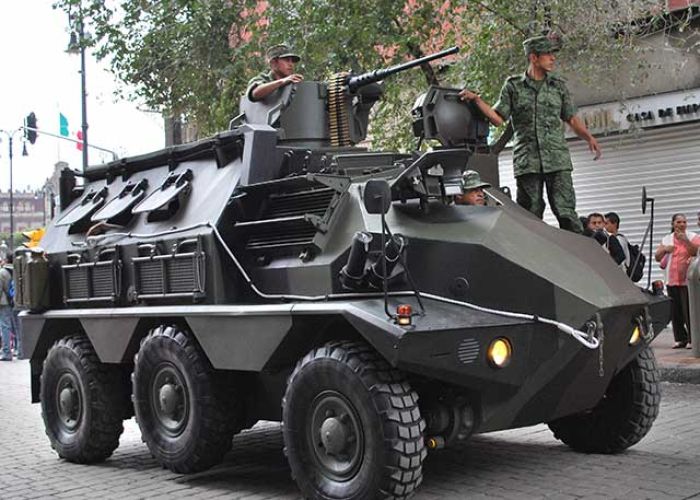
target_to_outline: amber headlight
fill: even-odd
[[[629,345],[633,346],[639,343],[642,337],[640,327],[636,325],[629,340]]]
[[[491,342],[487,351],[487,357],[490,364],[497,368],[502,368],[508,365],[512,356],[512,347],[510,341],[505,338],[497,338]]]

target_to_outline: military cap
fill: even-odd
[[[292,58],[294,62],[298,62],[301,58],[286,44],[277,44],[267,49],[266,55],[269,61],[276,58]]]
[[[562,43],[561,37],[555,33],[548,34],[550,35],[533,37],[526,39],[523,43],[523,47],[526,55],[533,53],[539,54],[548,53],[553,53],[558,51],[561,49]]]
[[[463,172],[461,179],[461,188],[463,192],[466,192],[473,189],[482,188],[490,188],[491,185],[481,180],[479,173],[473,170],[467,170]]]

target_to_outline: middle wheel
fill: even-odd
[[[240,413],[230,389],[217,380],[217,376],[189,334],[175,327],[160,326],[149,333],[143,340],[136,358],[133,379],[134,408],[143,439],[156,459],[164,466],[175,472],[186,473],[201,471],[219,463],[230,449]]]

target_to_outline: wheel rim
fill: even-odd
[[[364,454],[364,437],[360,420],[356,410],[350,401],[341,394],[335,391],[327,391],[318,395],[311,404],[310,411],[311,417],[307,426],[307,436],[314,461],[321,472],[326,476],[337,481],[346,481],[354,477],[361,466]]]
[[[55,405],[57,409],[58,421],[61,428],[67,432],[75,432],[79,426],[82,418],[82,412],[83,404],[79,381],[76,375],[70,372],[64,372],[59,378],[56,386],[55,397]]]
[[[189,415],[189,398],[186,383],[180,371],[172,365],[168,364],[160,367],[152,379],[151,390],[151,405],[157,422],[165,433],[173,437],[180,435],[186,427]]]

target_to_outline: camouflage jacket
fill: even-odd
[[[263,72],[259,74],[252,78],[249,82],[246,90],[246,94],[251,101],[255,101],[252,96],[252,92],[258,85],[270,82],[274,80],[274,78],[271,71],[267,72]]]
[[[532,173],[548,173],[573,169],[571,159],[564,135],[564,127],[562,121],[569,121],[576,113],[576,107],[572,100],[564,79],[549,72],[538,90],[532,80],[525,73],[508,78],[502,88],[499,99],[493,109],[505,120],[512,119],[514,131],[513,148],[514,177]]]

